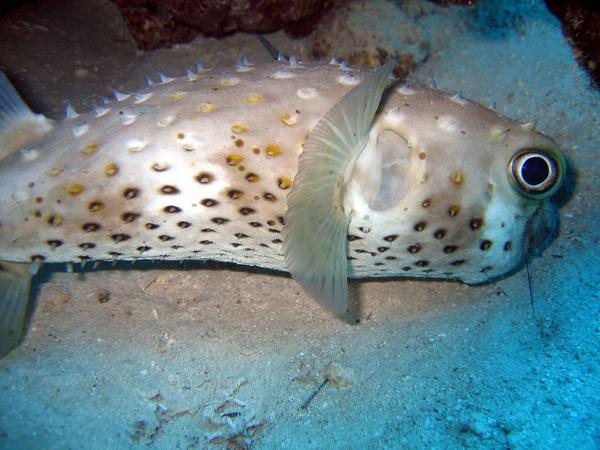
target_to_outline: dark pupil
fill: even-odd
[[[530,185],[534,186],[543,183],[548,177],[550,173],[550,169],[546,160],[540,157],[531,157],[525,161],[522,167],[522,172],[521,174],[524,181]]]

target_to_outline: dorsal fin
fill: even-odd
[[[394,64],[389,63],[371,74],[333,106],[310,133],[299,159],[299,170],[293,181],[293,185],[287,200],[288,205],[283,248],[287,268],[299,284],[316,300],[328,309],[340,315],[346,314],[348,305],[347,264],[347,236],[350,219],[349,211],[344,211],[342,189],[346,170],[364,148],[377,110]]]
[[[4,73],[0,72],[0,160],[21,149],[25,148],[38,141],[53,128],[52,122],[43,115],[33,113],[20,97]]]

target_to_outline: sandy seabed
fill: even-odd
[[[556,21],[539,0],[512,2],[484,2],[471,9],[425,6],[415,19],[431,38],[431,54],[413,76],[485,104],[495,103],[499,112],[524,122],[534,120],[541,131],[557,140],[572,164],[572,193],[561,196],[561,233],[542,256],[531,260],[533,305],[524,269],[493,284],[471,287],[458,283],[408,280],[360,282],[362,321],[351,325],[335,319],[309,299],[288,276],[218,264],[119,266],[65,273],[62,266],[46,266],[35,282],[35,306],[26,338],[21,346],[0,362],[0,449],[218,448],[297,449],[454,448],[539,448],[592,449],[600,447],[600,332],[599,251],[600,95],[577,65]],[[230,64],[243,52],[256,61],[270,58],[253,36],[237,35],[221,40],[199,38],[189,44],[151,52],[137,52],[113,3],[97,0],[77,3],[55,0],[29,3],[0,18],[0,63],[33,109],[58,119],[68,97],[78,110],[87,110],[110,85],[127,92],[143,85],[145,75],[159,70],[174,76],[201,58],[207,65]],[[277,32],[271,39],[285,52],[300,48],[302,43]],[[394,27],[393,23],[373,23],[372,27]]]

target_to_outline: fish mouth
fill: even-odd
[[[524,255],[540,256],[543,252],[557,236],[559,228],[558,208],[553,204],[549,202],[544,202],[538,208],[532,216],[528,223],[523,250]]]

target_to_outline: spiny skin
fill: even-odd
[[[59,122],[43,142],[0,161],[0,260],[17,262],[158,259],[211,259],[285,270],[281,247],[287,194],[294,180],[303,143],[315,123],[369,72],[311,63],[283,67],[276,63],[255,67],[212,70],[159,84],[135,96],[129,96],[91,112]],[[551,222],[554,214],[543,202],[525,199],[510,185],[506,164],[517,150],[525,148],[556,148],[550,140],[474,103],[455,98],[446,93],[425,88],[392,88],[371,131],[371,140],[346,179],[344,205],[352,218],[349,233],[350,276],[386,276],[401,275],[460,279],[476,283],[503,274],[519,264],[530,233]],[[389,158],[390,167],[378,174],[375,168],[382,147]],[[392,182],[395,192],[382,194]]]

